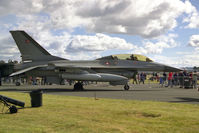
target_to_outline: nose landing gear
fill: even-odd
[[[129,90],[129,88],[130,88],[128,84],[127,84],[124,86],[124,90]]]

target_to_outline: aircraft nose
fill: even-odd
[[[167,72],[176,72],[183,71],[181,69],[169,66],[165,66],[164,70],[165,69],[164,71]]]

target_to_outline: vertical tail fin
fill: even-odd
[[[25,32],[23,31],[10,31],[10,32],[18,47],[21,54],[22,60],[23,61],[43,61],[58,60],[63,59],[55,56],[53,56],[49,53],[42,47],[31,37]]]

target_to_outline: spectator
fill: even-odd
[[[138,83],[142,82],[144,85],[145,75],[143,72],[140,74],[140,82]]]
[[[187,73],[186,70],[183,71],[183,76],[185,77],[189,75]]]
[[[172,78],[173,74],[172,72],[169,72],[168,79],[168,88],[169,86],[173,87],[172,81],[173,77]]]
[[[197,72],[195,70],[192,76],[193,82],[193,88],[196,89],[197,89]]]
[[[164,71],[163,76],[163,84],[165,84],[167,77],[167,75]]]
[[[173,81],[175,82],[173,82],[175,86],[178,85],[178,74],[175,72],[173,76]]]
[[[1,74],[1,70],[0,73],[0,87],[2,84]]]
[[[180,87],[181,88],[183,88],[184,84],[184,75],[182,71],[178,74],[178,76]]]
[[[192,71],[189,75],[190,86],[193,85],[193,73]]]
[[[137,79],[137,73],[136,71],[133,75],[133,85],[135,81],[136,84],[138,84]]]

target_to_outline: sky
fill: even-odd
[[[199,66],[199,0],[114,0],[0,0],[0,60],[21,60],[19,51],[9,31],[12,30],[24,30],[30,35],[51,54],[72,60],[90,60],[113,54],[141,54],[146,56],[157,62],[177,67],[188,67]]]

